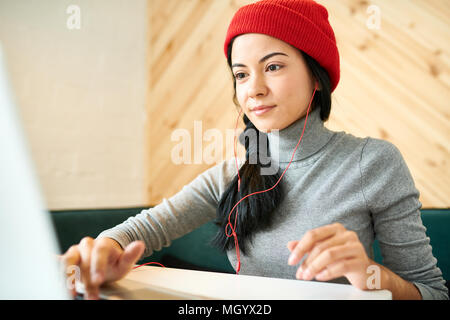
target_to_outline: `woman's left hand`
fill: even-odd
[[[326,281],[340,277],[345,276],[353,286],[363,290],[367,288],[367,280],[368,276],[367,269],[374,262],[368,258],[364,248],[357,235],[354,231],[349,231],[341,223],[336,223],[309,230],[300,241],[290,241],[287,246],[291,253],[288,262],[289,266],[298,264],[304,255],[308,254],[305,260],[298,269],[296,275],[297,279],[310,280],[315,279],[321,281]]]

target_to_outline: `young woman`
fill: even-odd
[[[99,285],[106,281],[114,281],[124,276],[138,259],[170,245],[171,241],[214,219],[219,227],[213,243],[226,252],[232,264],[240,274],[347,283],[364,290],[373,289],[368,280],[377,267],[380,277],[377,288],[391,290],[394,299],[448,299],[448,293],[420,217],[419,193],[399,150],[389,142],[372,138],[359,138],[347,133],[329,131],[324,125],[331,111],[331,94],[339,82],[339,56],[334,33],[328,21],[328,12],[324,7],[310,0],[264,0],[240,8],[234,16],[227,33],[224,49],[233,77],[235,93],[233,100],[244,114],[243,119],[246,127],[240,139],[247,149],[246,162],[229,159],[205,171],[171,198],[109,230],[102,232],[96,239],[86,238],[68,250],[64,256],[65,264],[79,264],[89,297],[97,298]],[[373,239],[378,239],[384,260],[383,266],[373,262]],[[278,169],[268,174],[264,150],[268,145],[269,161]],[[251,131],[264,139],[249,139]]]

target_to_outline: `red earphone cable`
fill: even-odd
[[[248,197],[256,194],[263,193],[269,191],[273,189],[278,185],[285,173],[289,167],[292,161],[296,151],[302,139],[304,133],[311,104],[313,100],[317,87],[316,85],[308,107],[304,125],[301,136],[293,152],[291,159],[289,163],[278,180],[275,185],[268,189],[260,191],[255,192],[245,196],[237,202],[230,212],[228,216],[228,223],[225,228],[225,232],[227,237],[233,236],[235,244],[237,261],[236,274],[239,274],[240,269],[241,265],[239,249],[238,241],[237,236],[235,231],[236,227],[238,212],[236,208],[239,204],[241,202]],[[236,135],[235,133],[234,143],[234,151],[236,167],[237,171],[238,179],[238,191],[240,191],[240,179],[239,169],[237,161],[236,146]],[[231,215],[235,208],[236,209],[236,213],[234,227],[231,224]],[[228,226],[232,231],[231,235],[227,233]],[[238,121],[242,111],[242,107],[238,116]],[[235,132],[236,132],[238,122],[236,120]]]
[[[132,269],[136,269],[143,266],[151,264],[155,264],[161,266],[161,267],[165,267],[165,266],[158,262],[149,262],[147,263],[143,263],[145,264],[138,265],[132,268]]]

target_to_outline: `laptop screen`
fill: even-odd
[[[69,299],[68,292],[65,288],[65,283],[63,272],[58,266],[56,255],[58,251],[55,233],[41,195],[37,177],[22,128],[18,109],[14,103],[12,91],[8,81],[5,54],[0,43],[0,244],[2,256],[0,266],[0,299]]]

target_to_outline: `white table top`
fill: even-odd
[[[315,300],[319,299],[334,300],[360,299],[365,300],[381,300],[392,299],[391,291],[385,290],[363,291],[350,285],[311,281],[293,280],[253,276],[231,274],[149,266],[143,266],[133,270],[123,279],[102,289],[101,293],[110,297],[116,295],[116,298],[135,299],[174,299],[173,296],[165,296],[164,293],[177,294],[180,299],[254,300]],[[159,295],[149,295],[148,288],[158,288]]]

